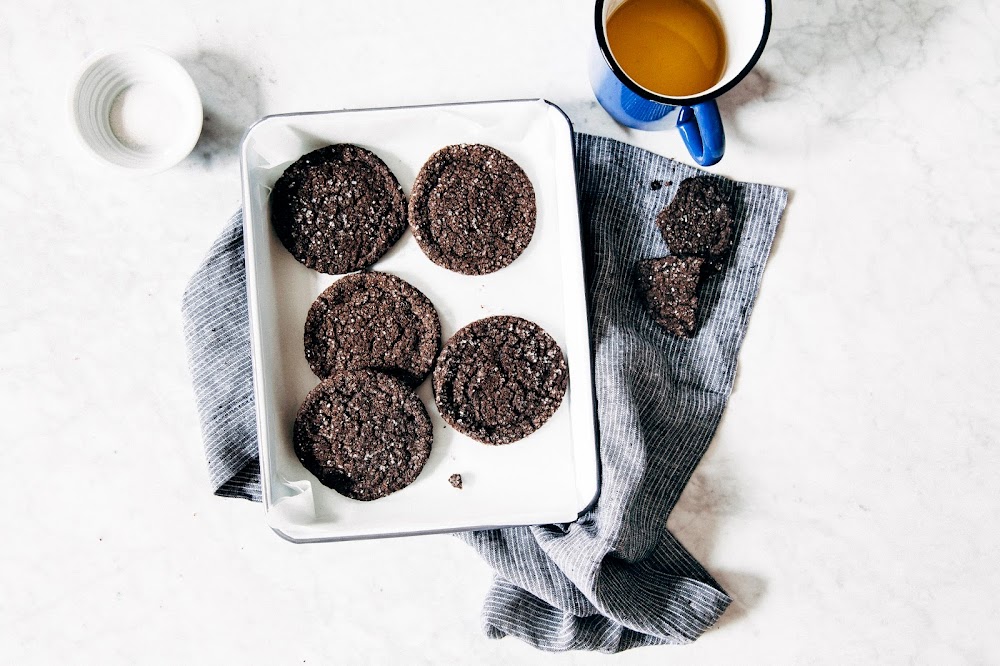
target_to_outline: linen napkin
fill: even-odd
[[[585,247],[602,471],[600,499],[574,523],[459,533],[497,572],[481,613],[485,633],[493,639],[511,634],[540,649],[556,651],[578,649],[616,652],[641,645],[690,643],[714,624],[732,599],[666,528],[667,517],[713,436],[732,388],[739,350],[788,193],[777,187],[720,179],[736,201],[736,242],[723,270],[705,280],[699,292],[698,332],[692,340],[677,339],[661,330],[641,303],[634,280],[635,262],[669,253],[653,221],[684,178],[705,173],[700,170],[608,138],[576,134],[575,149]],[[217,495],[260,500],[261,494],[252,386],[241,214],[235,214],[188,285],[183,301],[185,332],[212,487]]]

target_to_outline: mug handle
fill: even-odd
[[[721,117],[715,99],[689,107],[681,107],[677,121],[677,127],[686,146],[693,159],[701,166],[710,166],[719,162],[724,154],[725,146],[725,137]]]

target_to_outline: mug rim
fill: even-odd
[[[691,106],[711,100],[727,92],[737,85],[754,67],[762,54],[769,35],[772,17],[772,0],[763,0],[765,6],[764,23],[760,40],[755,51],[742,70],[723,86],[705,93],[688,97],[671,97],[658,94],[639,85],[618,65],[607,43],[602,10],[608,0],[595,0],[595,32],[599,47],[606,63],[618,79],[633,92],[650,101],[672,106]]]

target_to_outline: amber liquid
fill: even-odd
[[[696,95],[709,89],[720,80],[726,63],[726,46],[723,28],[715,12],[701,0],[627,0],[607,18],[606,29],[608,47],[622,70],[636,83],[646,89],[664,96],[677,97]]]

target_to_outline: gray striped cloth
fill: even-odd
[[[475,548],[497,573],[481,614],[485,632],[491,638],[513,635],[543,650],[594,650],[616,652],[637,646],[686,643],[695,640],[721,616],[732,599],[666,528],[666,519],[712,438],[733,385],[738,353],[787,196],[782,188],[724,180],[737,202],[737,242],[724,270],[705,281],[700,292],[699,331],[692,340],[681,340],[664,333],[640,304],[632,275],[636,261],[669,253],[653,221],[684,179],[702,171],[608,138],[577,134],[576,143],[582,222],[584,228],[602,461],[601,493],[597,503],[574,523],[471,532],[457,535]],[[184,297],[185,330],[212,485],[218,495],[261,499],[249,354],[249,333],[243,267],[241,215],[235,215],[192,280]]]

